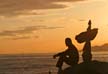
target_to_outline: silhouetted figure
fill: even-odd
[[[83,48],[83,55],[82,53],[83,61],[86,62],[90,62],[92,60],[91,47],[91,40],[95,40],[94,39],[96,36],[98,32],[98,29],[97,28],[91,29],[91,20],[89,20],[88,25],[87,31],[83,32],[82,32],[75,37],[75,39],[76,39],[78,43],[84,43],[85,41],[85,44]]]
[[[65,41],[65,43],[68,48],[67,47],[66,51],[62,52],[59,53],[54,55],[53,58],[59,57],[58,61],[56,65],[57,68],[58,66],[59,71],[58,69],[58,74],[60,74],[61,70],[62,72],[62,68],[63,62],[64,62],[69,65],[72,66],[74,66],[78,64],[79,58],[79,54],[77,49],[72,43],[71,39],[70,38],[66,38]]]
[[[92,59],[91,46],[91,42],[89,41],[92,41],[88,38],[87,40],[86,38],[85,44],[83,50],[83,55],[82,53],[83,61],[86,62],[90,62]],[[90,37],[91,27],[91,20],[89,20],[88,24],[87,33],[87,37]]]

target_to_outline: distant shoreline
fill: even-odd
[[[20,55],[20,56],[23,55],[21,56],[30,55],[32,56],[37,55],[51,55],[51,56],[56,53],[23,53],[19,54],[21,53],[17,54],[0,54],[0,56],[12,56],[13,55],[13,56],[17,55],[15,56]],[[108,51],[92,51],[92,54],[108,54]],[[82,52],[78,52],[81,54],[82,54]]]

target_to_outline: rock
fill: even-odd
[[[83,62],[79,64],[74,67],[69,67],[63,70],[62,73],[63,74],[108,74],[108,62],[102,62],[96,61],[92,61],[87,63]]]

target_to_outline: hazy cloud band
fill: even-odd
[[[54,2],[72,2],[83,1],[85,0],[0,0],[0,16],[13,16],[23,14],[33,14],[33,15],[37,13],[32,13],[28,11],[30,11],[40,9],[50,9],[59,8],[63,8],[67,6],[61,4],[57,4]]]
[[[22,29],[14,30],[5,30],[0,32],[0,37],[6,37],[7,39],[10,38],[15,40],[20,39],[24,39],[31,38],[31,35],[35,33],[34,32],[38,31],[39,30],[44,30],[49,29],[49,30],[53,29],[64,28],[62,27],[56,27],[42,26],[28,26]],[[33,37],[38,38],[38,36],[36,35]]]

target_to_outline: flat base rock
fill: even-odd
[[[108,62],[102,62],[96,61],[92,61],[88,63],[83,62],[74,67],[69,67],[63,70],[62,73],[63,74],[108,74]]]

